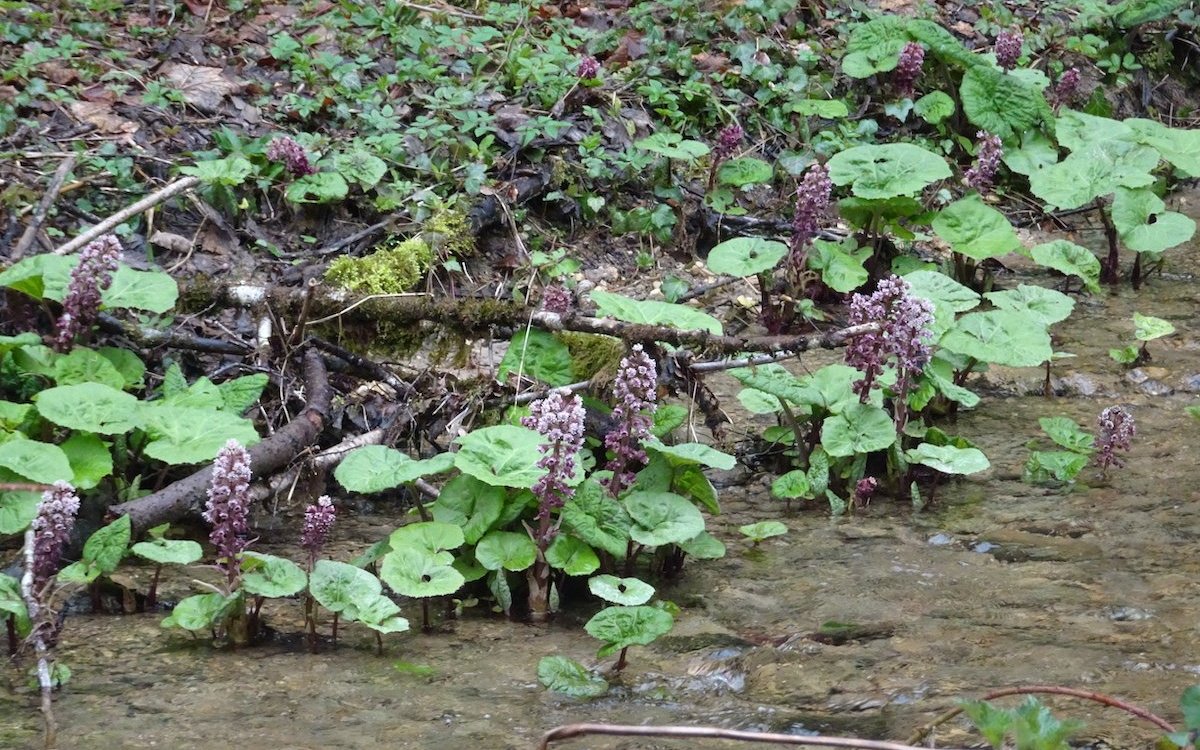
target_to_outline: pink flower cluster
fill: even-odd
[[[308,505],[305,510],[304,523],[302,528],[300,545],[302,549],[306,550],[314,560],[320,553],[327,541],[336,520],[336,508],[331,498],[325,494],[317,499],[316,503]]]
[[[573,304],[572,296],[568,290],[559,284],[547,285],[543,290],[541,304],[542,308],[548,312],[564,315],[571,311]]]
[[[717,141],[713,153],[713,163],[720,163],[730,158],[737,150],[743,140],[745,135],[744,131],[738,124],[734,123],[727,126],[720,130],[717,136]]]
[[[1006,71],[1014,69],[1018,64],[1024,40],[1023,35],[1018,29],[1011,29],[1000,32],[996,39],[994,48],[997,64]]]
[[[67,291],[63,303],[63,312],[57,323],[54,346],[60,353],[69,351],[80,334],[89,330],[99,313],[102,292],[111,286],[113,275],[117,270],[121,247],[116,237],[109,233],[90,243],[83,250],[78,264],[72,271]]]
[[[212,527],[209,539],[218,552],[219,559],[218,564],[226,573],[231,584],[236,583],[240,576],[240,553],[247,547],[248,518],[251,499],[250,484],[252,477],[249,452],[238,441],[230,439],[214,459],[204,518]]]
[[[577,74],[580,79],[594,79],[598,77],[601,67],[600,63],[595,57],[589,56],[585,56],[580,61],[577,68]]]
[[[65,481],[56,481],[50,489],[44,492],[31,527],[34,535],[33,556],[33,590],[37,596],[59,569],[62,553],[68,542],[80,505],[80,501],[73,487]]]
[[[897,371],[896,400],[902,404],[906,399],[913,375],[923,369],[931,355],[932,324],[934,319],[934,307],[928,300],[912,295],[909,283],[895,275],[880,281],[874,293],[869,296],[855,293],[851,301],[849,321],[851,325],[877,323],[880,331],[854,336],[846,348],[846,363],[864,372],[864,377],[853,384],[854,391],[865,404],[886,363],[894,359]]]
[[[1050,103],[1056,110],[1065,105],[1071,104],[1079,97],[1080,91],[1081,75],[1078,68],[1073,67],[1063,72],[1051,92]]]
[[[833,187],[827,168],[820,164],[813,164],[806,171],[798,187],[792,225],[791,250],[792,266],[802,270],[803,261],[808,246],[817,235],[829,212]]]
[[[915,84],[922,72],[925,53],[924,47],[916,42],[908,42],[901,51],[897,65],[892,74],[892,82],[895,88],[897,95],[903,98],[912,96],[915,90]]]
[[[583,445],[585,411],[579,397],[561,388],[530,405],[530,415],[521,419],[523,425],[540,433],[547,440],[539,448],[542,455],[536,465],[547,472],[531,488],[539,500],[539,519],[549,517],[550,511],[561,506],[575,493],[569,482],[576,469],[576,455]]]
[[[1097,451],[1094,461],[1105,474],[1110,466],[1120,467],[1124,465],[1123,461],[1115,455],[1115,450],[1130,451],[1132,439],[1136,434],[1136,425],[1132,414],[1122,406],[1116,405],[1103,409],[1098,418],[1099,434],[1097,438]]]
[[[621,362],[614,384],[614,398],[616,402],[612,415],[615,426],[605,437],[606,448],[614,454],[605,467],[614,473],[606,486],[614,498],[633,483],[635,470],[648,460],[641,444],[649,437],[656,407],[657,370],[653,361],[645,352],[641,344],[637,344]]]
[[[314,174],[317,170],[311,163],[307,154],[302,146],[292,138],[285,136],[280,136],[273,139],[266,148],[266,157],[272,161],[282,163],[290,174],[296,177]]]
[[[993,185],[999,169],[1003,155],[1003,146],[1000,137],[983,130],[979,130],[977,135],[975,164],[964,174],[964,180],[968,186],[982,193],[987,193]]]

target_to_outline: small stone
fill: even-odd
[[[934,546],[944,546],[952,544],[955,540],[950,535],[943,533],[938,533],[928,539],[927,544]]]
[[[1180,390],[1191,393],[1200,393],[1200,373],[1185,376],[1180,383]]]
[[[1150,396],[1167,396],[1174,393],[1174,389],[1162,381],[1154,379],[1150,379],[1142,383],[1138,386],[1138,390],[1143,393]]]

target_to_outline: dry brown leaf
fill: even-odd
[[[730,59],[723,55],[707,52],[693,53],[692,60],[698,70],[704,72],[711,72],[724,71],[728,69],[730,65]]]
[[[14,87],[10,85],[0,85],[0,101],[7,101],[14,100],[18,94],[18,90]]]
[[[61,85],[66,85],[72,83],[78,79],[78,72],[56,61],[49,61],[38,66],[39,72],[52,82]]]
[[[191,239],[177,234],[161,231],[156,231],[150,238],[150,243],[156,246],[178,253],[186,253],[191,249],[193,244]]]
[[[91,124],[101,133],[110,134],[125,134],[130,136],[140,130],[140,125],[118,115],[114,112],[110,103],[102,101],[77,101],[70,104],[71,114],[82,123]]]
[[[230,94],[240,90],[242,84],[233,82],[226,78],[220,68],[188,65],[179,63],[170,63],[163,67],[164,77],[172,86],[180,91],[184,100],[189,104],[206,113],[215,113],[219,108],[223,99]]]

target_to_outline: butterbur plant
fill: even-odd
[[[312,165],[304,148],[295,140],[286,136],[280,136],[273,139],[267,146],[265,153],[269,160],[283,164],[286,170],[294,177],[301,177],[316,173],[316,168]]]
[[[1073,104],[1080,94],[1081,75],[1078,68],[1073,67],[1064,71],[1051,91],[1050,102],[1056,113],[1061,107]]]
[[[590,56],[586,56],[580,59],[577,68],[577,75],[582,81],[592,80],[597,78],[601,69],[601,63],[594,57]]]
[[[1098,417],[1098,435],[1096,441],[1096,450],[1093,460],[1100,468],[1102,476],[1106,476],[1110,466],[1122,467],[1125,463],[1115,454],[1118,450],[1127,452],[1131,449],[1132,439],[1136,434],[1136,426],[1134,418],[1128,410],[1118,404],[1104,409]]]
[[[907,421],[907,397],[915,378],[930,359],[934,308],[927,299],[913,295],[909,283],[902,278],[891,276],[880,281],[875,292],[870,295],[855,294],[850,303],[850,325],[877,324],[878,330],[854,337],[847,346],[845,360],[864,375],[852,385],[862,404],[867,402],[872,388],[879,386],[878,379],[889,362],[896,368],[896,381],[892,389],[895,395],[894,416],[897,433],[902,432]]]
[[[58,640],[61,622],[53,607],[53,599],[56,592],[55,576],[61,565],[62,554],[68,542],[80,505],[79,498],[70,484],[60,480],[44,493],[37,509],[37,513],[25,536],[25,571],[20,585],[30,626],[30,640],[33,644],[37,658],[36,672],[41,694],[41,707],[45,724],[46,748],[55,747],[56,726],[52,711],[52,693],[55,682],[54,648]]]
[[[202,517],[211,524],[210,541],[218,552],[217,566],[226,575],[227,593],[237,589],[241,576],[241,554],[247,545],[250,482],[252,478],[249,453],[243,445],[231,439],[219,452],[214,461],[206,506]]]
[[[830,179],[828,169],[820,164],[814,164],[807,169],[803,178],[798,186],[792,224],[792,234],[790,242],[790,265],[796,273],[803,273],[805,268],[808,248],[821,230],[822,225],[827,219],[831,203],[832,189],[833,185]]]
[[[995,42],[994,48],[997,64],[1006,71],[1011,71],[1016,67],[1020,57],[1024,39],[1023,35],[1019,29],[1009,29],[999,33]]]
[[[63,311],[57,323],[53,347],[60,352],[69,352],[79,336],[88,332],[99,314],[102,292],[111,286],[113,274],[116,272],[121,251],[120,243],[115,236],[110,234],[101,237],[86,246],[82,252],[77,266],[72,270],[66,295],[63,301]]]
[[[314,503],[306,507],[300,541],[300,546],[308,555],[306,573],[311,577],[316,563],[328,539],[336,520],[336,508],[330,496],[323,495]],[[316,648],[316,634],[315,599],[309,591],[305,597],[305,622],[310,648]]]
[[[973,166],[964,173],[964,181],[968,186],[982,194],[990,192],[998,173],[1003,153],[1003,146],[1000,137],[980,129],[976,135],[976,158]]]
[[[733,123],[721,129],[718,133],[716,139],[716,144],[712,151],[712,157],[708,180],[708,188],[710,192],[716,182],[718,170],[723,162],[732,157],[739,147],[745,136],[744,130],[737,124]]]
[[[917,42],[908,42],[901,50],[897,64],[892,74],[891,79],[897,95],[901,98],[911,97],[915,91],[915,84],[922,72],[925,55],[925,48]]]
[[[537,549],[537,556],[527,575],[529,590],[528,600],[531,618],[535,622],[544,622],[549,616],[551,588],[551,567],[546,558],[546,552],[556,537],[558,530],[557,510],[574,495],[570,480],[578,468],[576,457],[583,444],[585,412],[580,397],[563,390],[557,390],[531,405],[531,414],[521,420],[523,425],[538,432],[546,441],[538,448],[542,456],[536,465],[547,472],[532,486],[532,491],[538,502],[537,529],[531,532]]]
[[[649,437],[656,407],[657,374],[654,361],[645,353],[642,344],[635,344],[628,355],[622,359],[615,379],[613,392],[616,403],[611,416],[616,426],[605,436],[605,446],[613,454],[606,467],[612,474],[605,486],[614,498],[619,498],[625,489],[632,485],[635,472],[648,460],[641,444]]]

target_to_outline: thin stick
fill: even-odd
[[[77,237],[52,251],[56,255],[65,255],[71,253],[111,230],[131,218],[169,199],[192,189],[200,183],[199,177],[187,176],[175,181],[128,206],[81,233]]]
[[[41,603],[33,590],[34,552],[34,532],[32,528],[26,531],[24,539],[24,552],[25,570],[21,580],[21,591],[32,627],[32,638],[37,658],[37,666],[36,670],[41,693],[41,709],[44,721],[45,739],[45,747],[49,749],[56,745],[57,726],[52,709],[52,665],[53,657],[45,641],[43,632],[45,623]]]
[[[1061,695],[1088,700],[1119,709],[1153,724],[1168,733],[1175,732],[1174,725],[1148,710],[1111,696],[1096,692],[1060,686],[1040,685],[1032,685],[999,689],[985,694],[981,700],[990,700],[1001,697],[1031,694],[1048,694]],[[906,740],[910,745],[923,741],[933,729],[959,715],[963,710],[963,706],[956,706],[921,727]]]
[[[891,742],[838,737],[810,736],[725,729],[716,727],[611,725],[582,723],[556,727],[545,734],[539,743],[538,750],[546,750],[552,742],[590,735],[684,738],[708,738],[790,745],[803,745],[860,749],[865,750],[927,750],[907,745]]]
[[[59,166],[54,175],[47,190],[35,209],[28,225],[11,253],[10,257],[13,262],[21,259],[32,244],[51,206],[57,197],[68,175],[76,163],[76,157],[73,153],[65,159]]]

